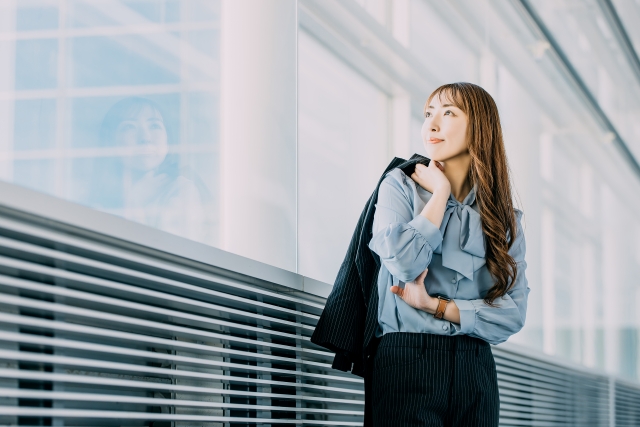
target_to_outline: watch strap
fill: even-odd
[[[450,300],[451,299],[440,297],[442,296],[438,296],[438,305],[434,314],[434,318],[438,319],[442,319],[443,318],[446,307],[446,306]]]

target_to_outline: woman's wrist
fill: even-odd
[[[447,182],[435,188],[433,193],[434,195],[438,194],[442,194],[444,196],[448,197],[451,192],[451,187],[449,183]]]
[[[422,308],[421,309],[426,312],[430,314],[434,314],[436,311],[438,304],[438,298],[429,296],[426,302]]]

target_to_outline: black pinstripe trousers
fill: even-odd
[[[374,427],[407,427],[411,426],[432,427],[496,427],[499,421],[499,395],[495,362],[489,345],[486,341],[465,335],[450,336],[421,333],[386,333],[381,338],[374,360],[371,381],[372,403],[372,419]]]

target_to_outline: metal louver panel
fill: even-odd
[[[640,387],[636,384],[617,381],[614,386],[615,386],[612,398],[615,406],[615,427],[623,427],[640,426]]]
[[[362,425],[363,389],[362,379],[330,368],[333,355],[308,341],[324,304],[321,298],[287,290],[280,292],[237,280],[135,253],[10,218],[0,217],[0,425],[144,425],[163,426],[212,425]]]
[[[518,353],[507,351],[500,346],[492,348],[496,362],[500,387],[501,414],[501,426],[609,426],[609,380],[606,376],[587,373],[543,361]]]
[[[263,286],[250,279],[240,280],[182,263],[180,259],[129,250],[9,216],[0,216],[0,425],[116,426],[198,426],[363,425],[363,384],[360,378],[330,368],[333,354],[309,342],[325,299],[288,288]],[[640,426],[640,385],[538,355],[508,343],[493,348],[500,387],[502,426]]]

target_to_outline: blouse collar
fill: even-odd
[[[476,196],[477,185],[475,183],[472,188],[469,192],[465,197],[462,202],[460,202],[454,197],[452,193],[450,193],[449,199],[456,203],[464,205],[471,205],[475,202]]]

